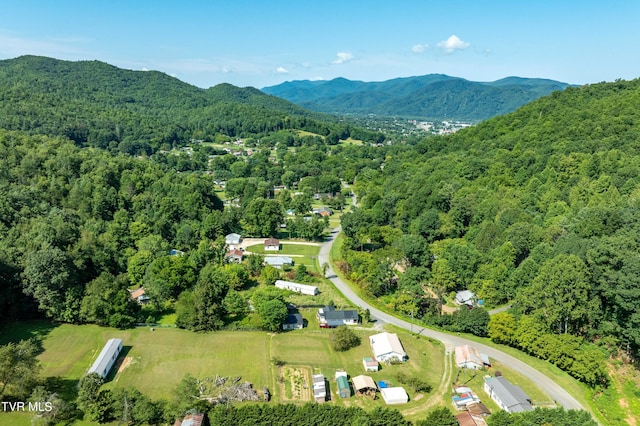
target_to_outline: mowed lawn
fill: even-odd
[[[123,354],[129,365],[119,373],[110,375],[111,380],[106,387],[134,387],[153,398],[169,398],[179,382],[187,373],[199,378],[220,376],[241,376],[243,380],[252,382],[257,389],[271,382],[270,360],[267,356],[269,337],[265,332],[236,332],[198,333],[172,328],[160,328],[153,331],[147,327],[128,330],[120,330],[89,325],[75,325],[63,324],[52,329],[43,338],[44,351],[39,357],[42,367],[42,376],[56,376],[68,380],[79,380],[91,365],[108,339],[115,337],[123,339]]]

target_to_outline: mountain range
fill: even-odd
[[[258,136],[285,129],[298,129],[324,135],[345,133],[335,127],[339,125],[335,117],[304,109],[286,100],[266,94],[252,87],[241,88],[228,84],[220,84],[207,89],[198,88],[161,72],[125,70],[100,61],[68,61],[36,56],[24,56],[0,61],[0,128],[71,138],[78,144],[117,149],[127,153],[154,152],[162,146],[182,145],[191,138],[206,139],[222,134],[232,137]]]
[[[265,93],[285,99],[300,106],[314,111],[335,114],[344,114],[394,116],[440,120],[457,120],[475,122],[511,112],[523,105],[555,91],[565,89],[569,84],[553,80],[534,78],[508,77],[492,82],[474,82],[461,78],[438,74],[393,79],[380,82],[364,82],[338,78],[328,81],[292,81],[260,89]]]

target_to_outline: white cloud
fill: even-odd
[[[27,54],[54,57],[60,59],[75,59],[96,56],[88,50],[87,49],[94,40],[86,38],[43,38],[39,39],[35,38],[26,38],[11,32],[0,30],[0,56],[5,57],[14,57]]]
[[[348,52],[339,52],[335,55],[337,55],[337,59],[332,62],[334,64],[341,64],[349,61],[353,59],[354,58],[353,54],[352,54]]]
[[[285,68],[281,66],[276,69],[276,71],[277,73],[282,74],[288,74],[289,71]]]
[[[428,44],[424,44],[420,43],[415,45],[411,47],[412,52],[417,53],[424,53],[427,49],[428,51],[429,46]]]
[[[455,35],[451,35],[447,40],[439,42],[437,46],[444,51],[449,54],[454,52],[457,50],[462,50],[467,48],[471,45],[468,43],[463,41]]]

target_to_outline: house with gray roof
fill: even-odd
[[[511,384],[506,378],[501,376],[497,377],[485,377],[484,389],[487,394],[492,398],[501,409],[510,413],[518,412],[531,411],[534,409],[531,403],[531,399],[519,386]]]
[[[283,266],[288,265],[290,266],[293,265],[293,260],[291,257],[287,256],[265,256],[264,261],[265,265],[269,265],[279,269],[283,268]]]
[[[318,320],[321,328],[331,328],[343,325],[352,325],[358,323],[358,312],[355,310],[337,310],[332,306],[326,306],[319,309],[316,317]]]

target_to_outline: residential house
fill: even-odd
[[[396,333],[383,332],[369,337],[371,346],[375,359],[379,362],[390,363],[388,362],[396,361],[401,362],[406,361],[407,355]]]
[[[379,362],[370,357],[366,357],[364,358],[363,359],[363,365],[366,372],[377,372],[379,369]]]
[[[331,328],[343,325],[352,325],[358,323],[358,312],[355,310],[337,310],[332,306],[326,306],[319,309],[316,317],[318,320],[321,328]]]
[[[313,391],[316,402],[321,403],[326,401],[326,384],[325,377],[321,374],[313,375]]]
[[[493,399],[500,408],[510,413],[517,412],[531,411],[533,408],[530,397],[518,386],[512,384],[503,376],[497,377],[489,377],[485,378],[484,389],[487,394]]]
[[[229,248],[231,250],[235,249],[240,243],[241,241],[241,235],[240,235],[236,233],[232,233],[225,236],[225,242],[226,244]]]
[[[458,291],[455,296],[454,300],[456,304],[461,305],[474,306],[475,302],[476,304],[477,297],[474,293],[469,290],[464,290],[462,291]]]
[[[267,251],[279,251],[280,249],[280,242],[278,239],[274,238],[267,238],[264,242],[264,250]]]
[[[288,290],[308,295],[317,295],[319,292],[318,287],[304,284],[301,284],[289,281],[279,280],[275,280],[275,286],[281,289]]]
[[[285,256],[265,256],[264,261],[265,265],[270,265],[276,268],[280,269],[284,267],[286,265],[290,266],[293,265],[293,260],[291,257]]]
[[[145,287],[141,287],[135,290],[129,290],[130,292],[130,297],[139,304],[143,305],[149,303],[150,301],[150,297],[145,294],[146,292],[144,288]]]
[[[486,354],[480,353],[477,349],[469,345],[455,346],[455,357],[457,368],[480,369],[486,366],[491,366],[489,358]]]
[[[292,313],[288,314],[282,327],[284,331],[285,330],[303,329],[304,325],[304,321],[300,313]]]
[[[323,217],[327,217],[333,215],[333,213],[332,209],[323,206],[323,207],[313,209],[313,213],[319,216]]]
[[[118,338],[109,339],[100,353],[86,374],[97,373],[103,378],[106,378],[118,357],[122,349],[122,340]]]
[[[241,250],[237,249],[232,249],[225,254],[225,260],[230,263],[239,263],[242,261],[244,253]]]

